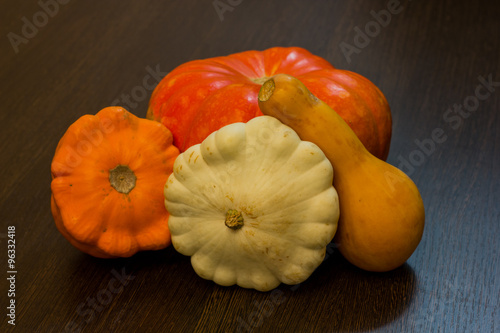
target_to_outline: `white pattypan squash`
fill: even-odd
[[[334,237],[339,216],[338,196],[333,186],[333,167],[323,153],[315,144],[301,140],[293,130],[272,117],[260,115],[246,123],[235,123],[224,127],[208,136],[201,144],[193,146],[177,157],[173,171],[164,188],[166,209],[170,212],[169,223],[173,246],[178,252],[191,257],[192,266],[199,276],[224,286],[236,284],[242,287],[265,291],[275,288],[282,282],[288,284],[297,284],[306,280],[324,259],[326,247]]]

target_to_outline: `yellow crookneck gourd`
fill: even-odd
[[[343,119],[326,104],[317,98],[296,78],[280,73],[264,83],[259,93],[259,106],[264,114],[275,117],[296,131],[302,140],[311,141],[320,147],[333,166],[335,175],[333,184],[339,194],[340,216],[337,233],[334,240],[343,256],[354,265],[365,270],[382,272],[394,269],[402,265],[411,255],[418,245],[423,234],[425,215],[423,202],[417,187],[407,175],[397,168],[375,157],[367,151],[355,134]]]

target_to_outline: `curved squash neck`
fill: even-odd
[[[328,145],[318,147],[329,156],[334,156],[335,161],[339,161],[343,163],[335,163],[338,169],[350,169],[372,156],[367,150],[347,123],[332,109],[325,103],[313,95],[299,80],[278,75],[264,83],[259,94],[259,103],[266,106],[261,108],[263,113],[277,118],[286,125],[297,130],[297,133],[302,140],[309,141],[319,136],[327,138]],[[317,123],[331,122],[336,126],[326,130],[322,127],[315,126]],[[287,99],[291,101],[285,106],[278,102]],[[298,122],[302,126],[297,126]]]
[[[327,146],[318,143],[319,147],[327,156],[331,156],[332,162],[335,166],[336,172],[346,169],[350,170],[355,167],[359,166],[359,164],[365,162],[370,155],[369,153],[353,131],[344,121],[340,116],[330,109],[326,111],[335,114],[325,116],[338,118],[338,122],[335,122],[336,126],[328,131],[322,131],[318,133],[319,129],[314,127],[306,126],[301,127],[301,131],[297,133],[302,140],[310,141],[319,135],[327,139],[323,142],[328,142]],[[322,119],[324,115],[322,113],[316,114],[316,111],[314,116],[318,119]]]

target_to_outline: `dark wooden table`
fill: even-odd
[[[195,1],[104,1],[33,0],[1,2],[0,85],[0,199],[1,332],[423,332],[500,332],[499,204],[500,136],[500,3],[491,1],[261,1],[239,0]],[[388,161],[408,173],[420,189],[426,208],[426,227],[421,244],[404,266],[384,274],[367,273],[352,266],[334,251],[307,281],[296,287],[281,285],[273,295],[235,287],[224,288],[199,278],[192,269],[188,258],[176,253],[172,247],[156,252],[139,254],[128,259],[106,260],[93,258],[76,250],[57,232],[50,210],[50,165],[57,142],[70,124],[84,114],[93,114],[107,106],[120,103],[138,116],[145,117],[149,96],[131,93],[152,70],[158,79],[183,62],[252,49],[262,50],[274,46],[301,46],[326,59],[339,68],[351,70],[369,78],[385,93],[393,112],[393,138]],[[7,245],[9,225],[15,227],[15,273],[9,274]],[[444,138],[422,149],[422,142],[430,142],[436,129],[441,129]],[[8,324],[9,303],[15,299],[15,326]],[[11,275],[16,295],[9,294]]]

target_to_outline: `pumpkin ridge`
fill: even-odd
[[[148,109],[148,118],[153,118],[165,124],[174,134],[174,142],[182,152],[194,144],[200,143],[210,133],[230,123],[243,122],[263,115],[256,101],[250,101],[242,113],[235,114],[229,109],[220,110],[220,105],[229,104],[228,102],[241,100],[241,90],[233,89],[230,94],[218,94],[213,103],[190,105],[189,109],[180,107],[182,99],[187,97],[194,98],[200,89],[209,89],[218,84],[222,86],[240,83],[256,89],[260,87],[256,79],[281,73],[292,75],[307,80],[309,72],[316,76],[323,74],[324,78],[332,77],[342,70],[336,68],[328,61],[300,47],[273,47],[262,51],[250,50],[223,56],[189,61],[175,68],[161,80],[153,92]],[[372,151],[380,158],[387,159],[380,152],[387,152],[390,141],[390,110],[387,102],[377,87],[367,79],[362,80],[353,77],[358,90],[363,92],[358,99],[367,99],[370,110],[378,116],[371,120],[352,116],[346,119],[353,127],[357,135],[363,138],[363,143],[369,147],[375,147]],[[342,96],[337,96],[337,92],[324,89],[317,97],[330,102],[335,100],[343,106],[333,108],[344,118],[358,109],[351,104],[356,103],[356,98],[342,104]],[[320,83],[314,83],[308,88],[315,94]],[[217,89],[211,90],[206,96],[214,96]],[[371,122],[384,122],[383,128]],[[190,90],[184,90],[185,87],[194,83]],[[378,129],[378,134],[373,130],[374,126]],[[181,90],[181,95],[174,95]],[[210,114],[214,115],[211,119]]]
[[[80,243],[90,244],[94,244],[98,242],[100,231],[102,228],[102,221],[99,221],[99,219],[95,218],[96,212],[92,207],[83,208],[83,206],[76,216],[72,214],[65,209],[60,209],[60,213],[62,218],[64,227],[72,236],[76,240]],[[70,220],[74,223],[69,223]],[[89,224],[94,222],[94,225]]]
[[[262,51],[261,54],[262,62],[263,62],[265,70],[264,69],[265,76],[270,77],[274,75],[279,72],[283,66],[284,61],[280,58],[282,57],[277,56],[277,50],[269,49]],[[270,68],[268,67],[271,66]]]
[[[325,59],[320,57],[313,54],[309,51],[303,48],[294,47],[296,48],[289,48],[288,50],[290,51],[285,59],[284,64],[285,62],[284,68],[280,68],[280,71],[275,73],[276,74],[282,73],[296,76],[300,76],[305,74],[310,71],[334,69],[333,65]]]
[[[220,58],[216,60],[220,67],[229,69],[233,73],[237,76],[244,80],[253,77],[260,77],[264,74],[265,76],[265,68],[263,65],[262,61],[257,53],[250,51],[244,52],[246,57],[241,57],[237,54],[233,54],[226,56]],[[259,65],[255,66],[257,62]]]
[[[340,108],[331,107],[334,111],[342,116],[348,124],[362,142],[365,147],[375,155],[381,156],[382,152],[381,142],[382,140],[379,129],[373,109],[367,104],[365,99],[361,97],[361,96],[357,90],[342,82],[336,81],[331,78],[326,79],[336,85],[341,87],[352,96],[351,103],[355,100],[358,105],[355,109],[359,112],[350,112],[348,115],[341,112],[337,112]],[[316,96],[316,92],[314,89],[310,91]],[[353,124],[358,124],[358,128],[353,128]],[[371,136],[367,136],[368,132]]]
[[[204,104],[206,98],[201,98],[200,96],[190,94],[193,90],[197,90],[201,82],[193,82],[193,83],[186,85],[174,92],[168,100],[162,104],[162,109],[167,111],[168,115],[163,123],[172,132],[174,145],[183,151],[187,149],[186,145],[187,137],[192,129],[192,123],[196,116],[196,110]],[[226,82],[217,86],[207,84],[207,82],[215,81],[220,82],[220,80],[213,79],[209,80],[208,79],[202,82],[207,86],[206,91],[208,95],[228,85],[232,84],[232,82]],[[182,106],[183,98],[187,100],[189,97],[189,102],[184,102],[188,105],[186,107]],[[182,110],[182,114],[177,114],[173,112],[176,110]],[[180,130],[179,131],[179,127],[184,129]]]
[[[77,181],[78,177],[67,177],[57,178],[52,181],[51,188],[55,204],[58,208],[61,224],[64,228],[74,239],[80,243],[92,243],[97,242],[99,225],[93,227],[85,221],[91,221],[102,224],[97,218],[99,210],[92,206],[86,204],[95,201],[101,202],[102,195],[100,192],[94,193],[89,187],[89,182]],[[83,204],[78,200],[82,197],[90,197],[93,199],[87,200]],[[71,196],[71,200],[66,200],[65,197],[67,195]],[[84,228],[79,225],[88,226]]]
[[[112,228],[103,234],[97,242],[96,246],[104,252],[116,257],[130,257],[132,254],[137,252],[138,248],[137,243],[134,238],[130,237],[126,231],[115,228]]]
[[[84,251],[94,256],[102,258],[108,258],[109,256],[91,245],[80,242],[71,235],[69,231],[65,228],[64,223],[60,214],[60,210],[54,200],[53,195],[51,198],[51,210],[52,210],[56,226],[60,233],[74,246],[78,248],[84,249]]]
[[[166,218],[157,218],[156,222],[152,222],[150,227],[144,230],[134,237],[139,247],[148,250],[157,250],[163,248],[171,243],[170,236],[170,232],[168,228],[168,222],[169,216]],[[161,227],[160,231],[157,230]]]
[[[346,70],[342,70],[332,74],[330,79],[338,82],[354,91],[358,100],[363,102],[373,119],[370,123],[372,124],[372,130],[376,131],[376,140],[371,140],[365,139],[366,142],[370,142],[371,144],[366,144],[369,148],[368,150],[374,155],[384,160],[386,159],[389,151],[392,132],[392,117],[390,112],[383,112],[384,107],[390,110],[387,100],[378,87],[374,85],[365,77],[354,72]],[[363,89],[356,89],[362,84],[368,88]]]
[[[51,188],[54,199],[54,204],[52,209],[56,225],[66,239],[79,249],[91,255],[105,258],[116,257],[128,257],[141,250],[168,246],[170,242],[167,221],[169,216],[164,204],[163,190],[156,185],[163,180],[164,185],[171,171],[178,150],[172,144],[172,136],[170,131],[159,123],[138,117],[120,107],[110,107],[102,109],[96,115],[84,115],[69,128],[58,144],[51,167],[53,176]],[[124,170],[134,176],[135,182],[131,188],[123,189],[115,183],[113,179],[120,179],[119,170]],[[79,158],[70,165],[68,176],[58,177],[60,163],[69,160],[68,151],[80,153]],[[145,207],[149,209],[145,212],[141,210]],[[135,239],[138,234],[141,241]]]
[[[216,60],[205,61],[195,60],[194,64],[185,63],[185,65],[189,64],[189,66],[183,67],[180,66],[170,73],[169,79],[175,79],[176,81],[183,78],[183,76],[187,76],[191,75],[190,79],[194,80],[192,84],[194,85],[198,85],[206,80],[211,81],[217,81],[221,80],[230,81],[233,83],[238,82],[243,78],[247,77],[235,68],[223,62],[216,61],[217,58],[212,58]],[[217,74],[217,76],[214,75],[206,76],[206,73]],[[200,77],[196,77],[196,73],[200,75]],[[182,86],[186,86],[185,82]],[[177,89],[170,89],[175,91]]]
[[[207,96],[198,106],[198,110],[203,112],[197,112],[186,127],[186,132],[184,140],[184,145],[181,150],[183,150],[206,139],[211,133],[219,129],[224,125],[237,122],[245,122],[252,118],[246,115],[251,111],[248,107],[252,105],[247,98],[259,91],[248,85],[237,82],[233,82],[217,89]],[[224,100],[223,96],[230,96],[232,95],[238,95],[240,98],[233,100],[231,104],[225,102],[219,103]],[[229,108],[231,110],[226,112]]]
[[[80,177],[73,173],[70,177],[56,178],[53,182],[52,192],[56,203],[59,208],[65,229],[72,234],[75,239],[82,243],[89,242],[96,242],[99,226],[84,229],[80,227],[81,223],[85,225],[85,221],[93,221],[97,218],[99,210],[89,204],[94,201],[101,202],[103,194],[92,189],[92,185],[97,181],[95,179],[89,181],[85,179],[79,181]],[[71,191],[67,194],[61,193],[61,189]],[[65,195],[71,196],[70,200],[65,200]],[[86,198],[90,200],[81,200],[81,198]],[[96,223],[103,223],[97,220]]]
[[[362,76],[354,72],[349,71],[345,71],[347,76],[363,82],[369,87],[369,89],[357,91],[361,99],[365,102],[372,113],[375,120],[374,125],[377,128],[379,135],[377,143],[379,148],[378,153],[376,150],[374,155],[379,156],[382,160],[386,161],[390,148],[390,143],[392,135],[392,116],[391,112],[383,112],[381,111],[385,106],[390,110],[387,100],[380,89],[365,77]],[[369,103],[367,102],[372,101],[376,104]],[[382,135],[387,132],[387,135]],[[366,92],[370,90],[370,93]]]

